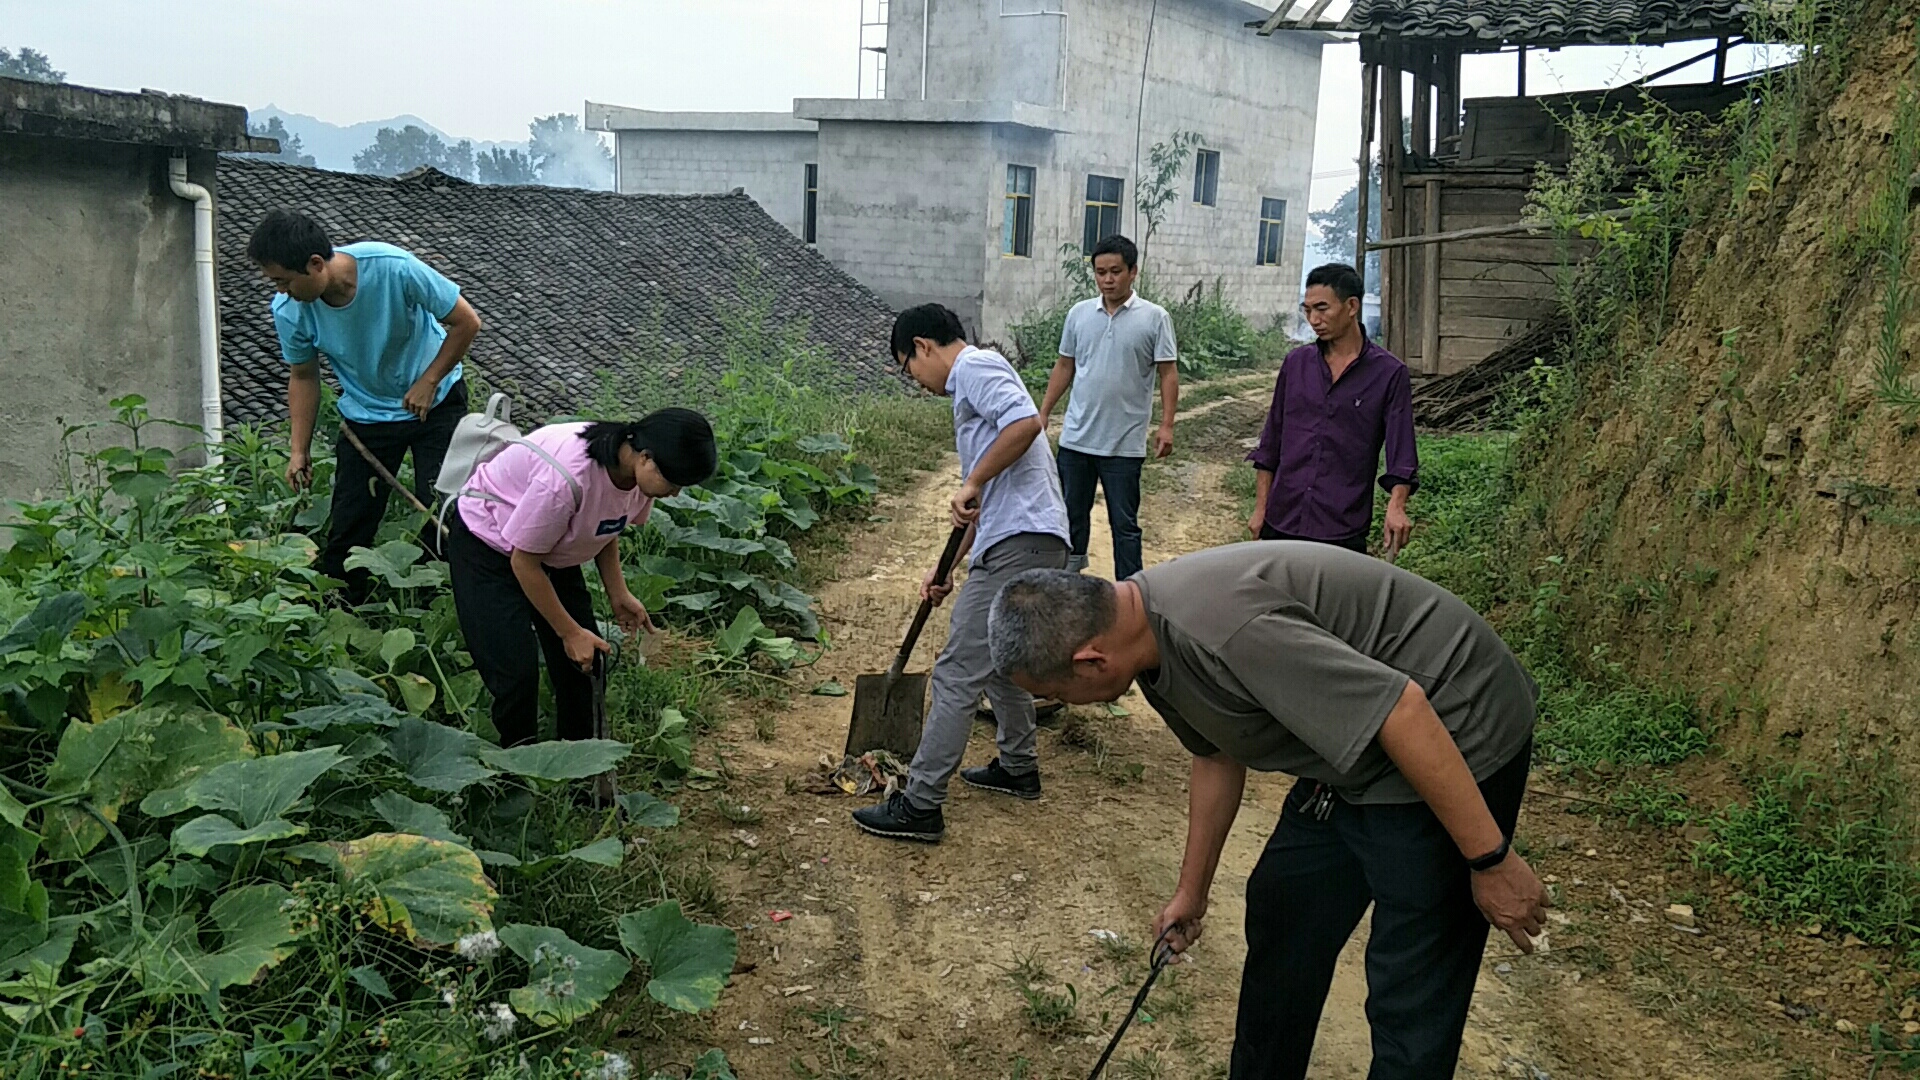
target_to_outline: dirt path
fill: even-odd
[[[1040,736],[1046,799],[1033,805],[953,785],[946,842],[934,847],[891,843],[860,834],[846,818],[859,801],[807,794],[797,781],[843,744],[851,700],[802,694],[775,716],[770,740],[757,739],[755,717],[738,717],[709,744],[734,777],[726,799],[747,805],[758,820],[742,829],[698,808],[691,826],[706,831],[722,889],[739,902],[742,965],[707,1037],[726,1049],[741,1078],[1051,1080],[1084,1076],[1144,973],[1141,950],[1150,920],[1174,884],[1184,841],[1186,760],[1179,745],[1136,694],[1121,701],[1125,716],[1083,708]],[[1503,938],[1489,947],[1458,1076],[1477,1078],[1782,1077],[1702,1056],[1702,1046],[1637,1007],[1557,954],[1523,959]],[[1287,777],[1254,777],[1218,874],[1207,938],[1161,984],[1108,1075],[1125,1080],[1225,1077],[1243,946],[1241,894],[1287,789]],[[856,537],[819,602],[835,647],[800,684],[832,679],[850,687],[858,673],[885,669],[914,606],[916,586],[946,537],[944,505],[956,470],[950,457],[940,471],[876,507],[877,527]],[[1148,563],[1234,539],[1237,516],[1222,483],[1266,396],[1256,379],[1247,390],[1192,412],[1175,459],[1152,467],[1143,509]],[[1363,929],[1344,955],[1323,1022],[1312,1076],[1329,1080],[1364,1078],[1370,1057],[1364,1012]],[[1023,984],[1074,1002],[1050,1032],[1040,1031]],[[1095,507],[1093,571],[1111,573],[1104,510]],[[946,636],[939,615],[919,647],[916,668],[926,668]],[[980,764],[992,755],[990,728],[979,725],[967,761]],[[1105,946],[1093,932],[1110,930],[1132,945]]]

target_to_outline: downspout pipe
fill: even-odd
[[[213,194],[205,187],[188,180],[188,161],[182,154],[170,158],[169,181],[174,195],[194,202],[194,241],[195,285],[198,315],[198,351],[201,393],[202,421],[206,442],[207,464],[215,467],[222,462],[223,422],[214,258]]]
[[[922,42],[920,99],[924,102],[927,98],[928,84],[927,66],[929,50],[930,12],[930,0],[923,0],[922,25]]]

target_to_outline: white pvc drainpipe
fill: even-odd
[[[930,0],[923,0],[922,27],[922,57],[920,99],[924,102],[927,98],[927,72],[930,20]]]
[[[170,160],[169,181],[174,195],[194,202],[195,285],[198,314],[198,347],[203,427],[207,443],[207,464],[217,466],[222,460],[223,423],[214,265],[213,197],[206,187],[189,181],[185,156],[175,156]]]

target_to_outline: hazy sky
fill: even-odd
[[[483,140],[523,140],[531,117],[578,110],[585,99],[654,109],[786,110],[794,98],[854,95],[861,0],[333,0],[326,4],[295,4],[279,0],[183,0],[158,7],[149,0],[0,0],[0,46],[40,48],[76,83],[114,89],[157,89],[254,107],[273,105],[343,125],[410,112],[457,136]],[[1313,206],[1323,206],[1351,184],[1358,145],[1358,69],[1356,47],[1342,44],[1325,51]],[[1532,90],[1608,86],[1662,68],[1702,48],[1693,43],[1664,50],[1580,49],[1532,57],[1529,79]],[[1509,57],[1468,60],[1467,95],[1513,93],[1514,59]]]

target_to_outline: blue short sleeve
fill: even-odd
[[[311,363],[317,360],[318,354],[312,331],[302,318],[300,304],[283,295],[276,295],[272,304],[272,316],[283,357],[290,366]]]
[[[409,254],[403,262],[402,280],[404,296],[409,303],[425,309],[437,319],[445,319],[453,310],[460,296],[459,286],[415,256]]]

